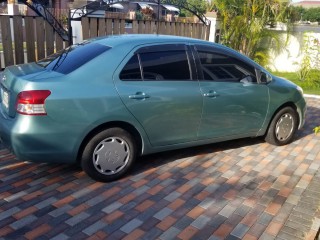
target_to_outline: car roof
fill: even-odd
[[[92,39],[98,43],[112,47],[115,47],[124,44],[134,46],[143,44],[162,43],[166,43],[166,42],[170,43],[175,42],[196,43],[209,43],[207,42],[202,40],[184,37],[175,36],[167,35],[145,34],[127,34],[125,35],[118,35],[108,36]]]
[[[163,44],[167,43],[170,44],[174,43],[199,44],[210,45],[214,47],[223,51],[226,51],[233,54],[237,56],[241,59],[249,62],[261,68],[259,65],[249,58],[230,48],[220,44],[207,41],[193,38],[177,36],[169,35],[145,34],[125,34],[123,35],[115,35],[105,36],[96,38],[89,40],[100,44],[108,46],[112,48],[117,47],[124,45],[128,47],[135,47],[140,45],[149,44],[158,44],[156,43]]]

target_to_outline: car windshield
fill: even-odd
[[[60,73],[67,74],[75,70],[84,64],[106,51],[110,49],[110,47],[96,43],[93,43],[88,41],[82,43],[73,45],[67,48],[49,56],[48,57],[37,62],[37,64],[49,70],[55,71]]]

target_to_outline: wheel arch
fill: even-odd
[[[269,120],[268,125],[267,127],[264,135],[267,134],[269,128],[272,121],[277,113],[282,109],[286,107],[290,107],[295,110],[299,117],[298,118],[298,125],[300,125],[301,118],[300,115],[297,110],[297,106],[292,102],[287,102],[283,104],[278,107],[273,113],[273,114]]]
[[[130,134],[131,134],[135,141],[137,147],[137,151],[138,155],[141,155],[143,146],[143,142],[142,137],[138,130],[132,125],[126,122],[120,121],[112,121],[110,122],[104,123],[91,130],[85,137],[81,143],[77,154],[77,161],[81,160],[81,156],[86,145],[90,140],[93,137],[98,133],[106,129],[111,128],[120,128],[126,131]]]

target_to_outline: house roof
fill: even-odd
[[[320,7],[320,1],[315,1],[317,0],[310,1],[311,0],[307,1],[302,1],[294,3],[291,4],[294,6],[301,6],[307,8]]]

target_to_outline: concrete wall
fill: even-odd
[[[275,71],[290,72],[294,72],[300,69],[303,61],[307,57],[310,63],[310,68],[320,69],[320,33],[316,32],[294,32],[288,35],[286,33],[282,33],[281,36],[283,42],[287,42],[284,48],[279,52],[275,50],[274,46],[270,46],[270,55],[271,55],[269,67],[270,69]]]
[[[281,31],[284,29],[280,28],[278,32],[281,37],[281,42],[285,43],[283,48],[279,51],[277,51],[277,47],[270,43],[270,62],[268,66],[271,70],[275,71],[288,72],[294,72],[298,70],[301,66],[304,57],[307,56],[310,58],[310,64],[312,68],[320,69],[320,26],[304,25],[306,26],[294,26],[292,33],[288,35],[286,31]],[[209,39],[209,41],[214,42],[219,42],[220,36],[220,24],[217,19],[215,14],[211,14],[206,17],[211,21],[211,29]]]

